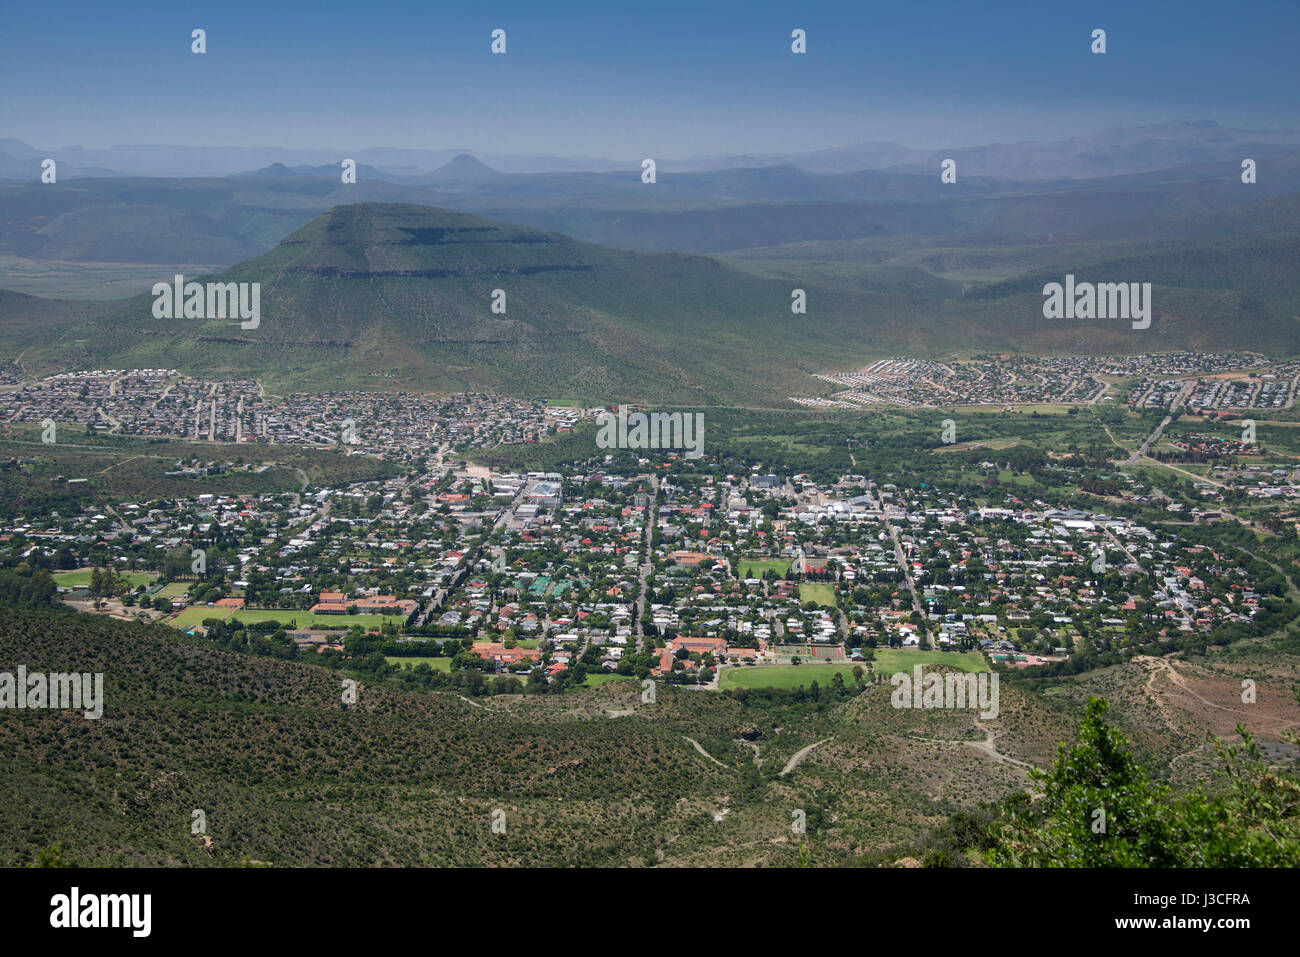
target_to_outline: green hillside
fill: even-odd
[[[82,368],[174,367],[204,377],[256,375],[274,388],[314,391],[367,385],[367,374],[382,370],[393,387],[438,391],[480,389],[533,397],[565,395],[594,402],[641,401],[690,406],[782,404],[789,395],[823,393],[827,386],[809,373],[848,369],[880,356],[900,353],[935,356],[980,349],[1046,353],[1107,353],[1240,348],[1242,328],[1250,329],[1249,349],[1278,355],[1296,352],[1300,294],[1292,268],[1300,253],[1294,234],[1241,236],[1210,241],[1110,243],[991,249],[975,245],[964,258],[955,247],[908,253],[896,245],[855,246],[848,258],[825,256],[826,243],[813,244],[808,265],[797,247],[783,246],[731,265],[699,256],[633,253],[432,207],[370,203],[338,207],[315,219],[265,254],[208,279],[261,283],[261,325],[248,331],[227,320],[154,319],[149,295],[93,307],[52,302],[38,342],[26,331],[41,322],[42,300],[10,296],[23,320],[0,331],[0,357],[21,359],[26,373]],[[1040,289],[1069,272],[1084,280],[1153,283],[1154,317],[1150,329],[1134,331],[1126,320],[1045,320]],[[791,289],[807,291],[807,314],[791,313]],[[504,315],[491,310],[496,289],[506,292]],[[935,274],[937,268],[965,272],[972,282]]]
[[[342,704],[342,674],[319,665],[229,653],[165,627],[131,624],[85,615],[1,609],[0,670],[103,672],[103,716],[96,721],[63,711],[11,710],[0,724],[6,771],[0,778],[0,865],[25,865],[58,842],[65,860],[82,865],[234,865],[251,860],[280,865],[603,866],[653,863],[794,865],[799,855],[790,830],[791,808],[806,809],[814,862],[829,863],[913,835],[929,816],[1011,791],[1014,774],[973,774],[979,760],[956,754],[967,780],[932,798],[891,768],[915,719],[890,707],[885,684],[854,695],[746,705],[731,697],[663,688],[654,707],[639,707],[639,687],[618,682],[561,695],[465,699],[452,692],[400,692],[362,677],[355,706]],[[822,747],[797,775],[780,775],[794,753],[830,735],[843,745]],[[953,733],[962,716],[925,715],[930,734]],[[211,847],[190,831],[193,809],[204,810]],[[1044,712],[1045,726],[1068,734],[1069,719]],[[491,814],[505,811],[506,834],[492,833]]]
[[[1061,681],[1042,692],[1003,676],[1000,733],[990,746],[967,709],[914,710],[891,707],[889,682],[859,683],[851,674],[840,693],[819,682],[800,690],[749,689],[720,694],[661,687],[653,705],[642,704],[636,685],[620,681],[560,694],[463,697],[455,690],[416,690],[360,674],[355,704],[343,705],[343,673],[317,663],[232,653],[163,626],[126,623],[98,616],[0,607],[0,671],[102,673],[102,717],[89,721],[77,710],[12,709],[0,720],[0,865],[25,866],[53,853],[64,862],[84,866],[395,866],[719,866],[870,865],[937,855],[933,863],[960,864],[997,845],[1000,827],[1027,824],[990,806],[1026,789],[1028,766],[1048,767],[1060,741],[1072,740],[1087,696],[1101,692],[1117,705],[1114,716],[1140,762],[1157,769],[1205,744],[1204,716],[1177,714],[1187,725],[1174,732],[1149,700],[1149,671],[1138,661]],[[1295,676],[1295,659],[1269,652],[1252,660],[1216,660],[1221,681],[1266,670],[1279,697]],[[984,822],[974,834],[951,834],[974,814]],[[1012,855],[1026,843],[1012,834],[1001,850]],[[795,811],[806,817],[806,834],[791,832]],[[191,832],[195,809],[204,812],[204,833]],[[504,812],[505,833],[492,831],[494,813]],[[1294,848],[1294,814],[1284,821]],[[1212,670],[1187,662],[1203,680]]]

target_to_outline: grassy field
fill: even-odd
[[[767,570],[774,570],[783,579],[789,571],[790,565],[788,561],[779,559],[763,560],[746,559],[739,562],[738,567],[738,574],[741,579],[762,577]]]
[[[592,673],[587,675],[584,684],[587,687],[596,687],[612,681],[635,681],[636,679],[632,676],[626,676],[615,674],[602,674]]]
[[[1006,471],[998,471],[998,481],[1027,487],[1035,484],[1033,478],[1027,475],[1018,475],[1012,472]]]
[[[172,582],[165,586],[156,593],[155,598],[164,598],[168,599],[181,597],[187,594],[189,583],[185,582]]]
[[[916,665],[935,665],[940,664],[970,672],[980,672],[988,670],[988,666],[981,654],[973,652],[961,653],[914,649],[875,649],[875,658],[872,663],[875,673],[890,674],[902,671],[909,671]]]
[[[385,656],[385,660],[390,664],[401,667],[409,665],[413,667],[421,663],[428,664],[433,670],[449,672],[451,668],[452,659],[444,657],[398,656]]]
[[[324,615],[312,616],[309,612],[277,609],[241,609],[233,612],[229,609],[204,606],[196,606],[186,609],[169,624],[182,630],[201,624],[204,619],[215,618],[222,620],[236,619],[246,624],[275,620],[287,628],[349,629],[353,625],[359,625],[365,630],[378,630],[387,620],[400,627],[405,623],[405,617],[361,614],[355,615]]]
[[[853,680],[853,664],[833,665],[815,665],[762,665],[725,668],[721,673],[720,682],[721,691],[736,688],[778,688],[787,689],[810,685],[815,680],[821,685],[829,684],[835,673],[839,672],[847,683]]]
[[[374,614],[336,615],[320,615],[312,616],[309,612],[279,609],[246,609],[237,610],[232,617],[246,623],[262,622],[272,620],[277,621],[286,626],[331,629],[349,629],[354,625],[359,625],[365,630],[378,630],[385,622],[390,622],[400,628],[405,622],[405,616],[389,616]]]
[[[799,588],[799,594],[801,602],[814,602],[824,607],[837,607],[837,601],[833,586],[828,584],[810,583],[800,583]]]
[[[66,587],[89,586],[93,569],[88,567],[79,570],[55,573],[52,577],[58,586]],[[157,577],[155,573],[149,572],[119,572],[118,576],[128,581],[133,588],[141,584],[148,585]]]
[[[172,627],[182,630],[186,630],[192,627],[200,626],[205,619],[216,619],[224,621],[231,613],[231,609],[209,607],[200,605],[187,608],[168,623]]]

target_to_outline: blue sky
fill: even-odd
[[[486,152],[544,152],[617,158],[757,151],[794,152],[873,140],[935,149],[1025,139],[1055,139],[1108,126],[1205,119],[1243,128],[1300,129],[1300,2],[970,2],[732,3],[626,2],[320,2],[5,3],[0,11],[0,134],[43,148],[150,143],[356,149],[371,146],[475,149]],[[795,26],[808,31],[808,54],[792,55],[789,36]],[[1094,27],[1106,29],[1109,51],[1101,57],[1088,52]],[[489,53],[490,30],[507,30],[507,55]],[[190,54],[190,30],[207,30],[208,53]]]

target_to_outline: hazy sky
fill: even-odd
[[[1021,139],[1053,139],[1110,126],[1211,118],[1228,127],[1300,129],[1300,2],[1277,2],[920,2],[614,2],[362,2],[144,2],[26,3],[6,0],[0,22],[0,133],[48,150],[76,144],[97,148],[119,144],[250,145],[353,150],[371,146],[474,149],[485,152],[540,152],[620,158],[731,152],[793,152],[875,140],[933,149]],[[490,54],[490,31],[507,30],[507,54]],[[191,29],[206,29],[208,53],[191,54]],[[790,32],[807,30],[808,54],[791,54]],[[1090,53],[1091,30],[1106,29],[1108,53]]]

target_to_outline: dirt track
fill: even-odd
[[[809,745],[801,749],[793,755],[779,775],[783,777],[787,775],[793,771],[815,747],[833,739],[827,738]]]

